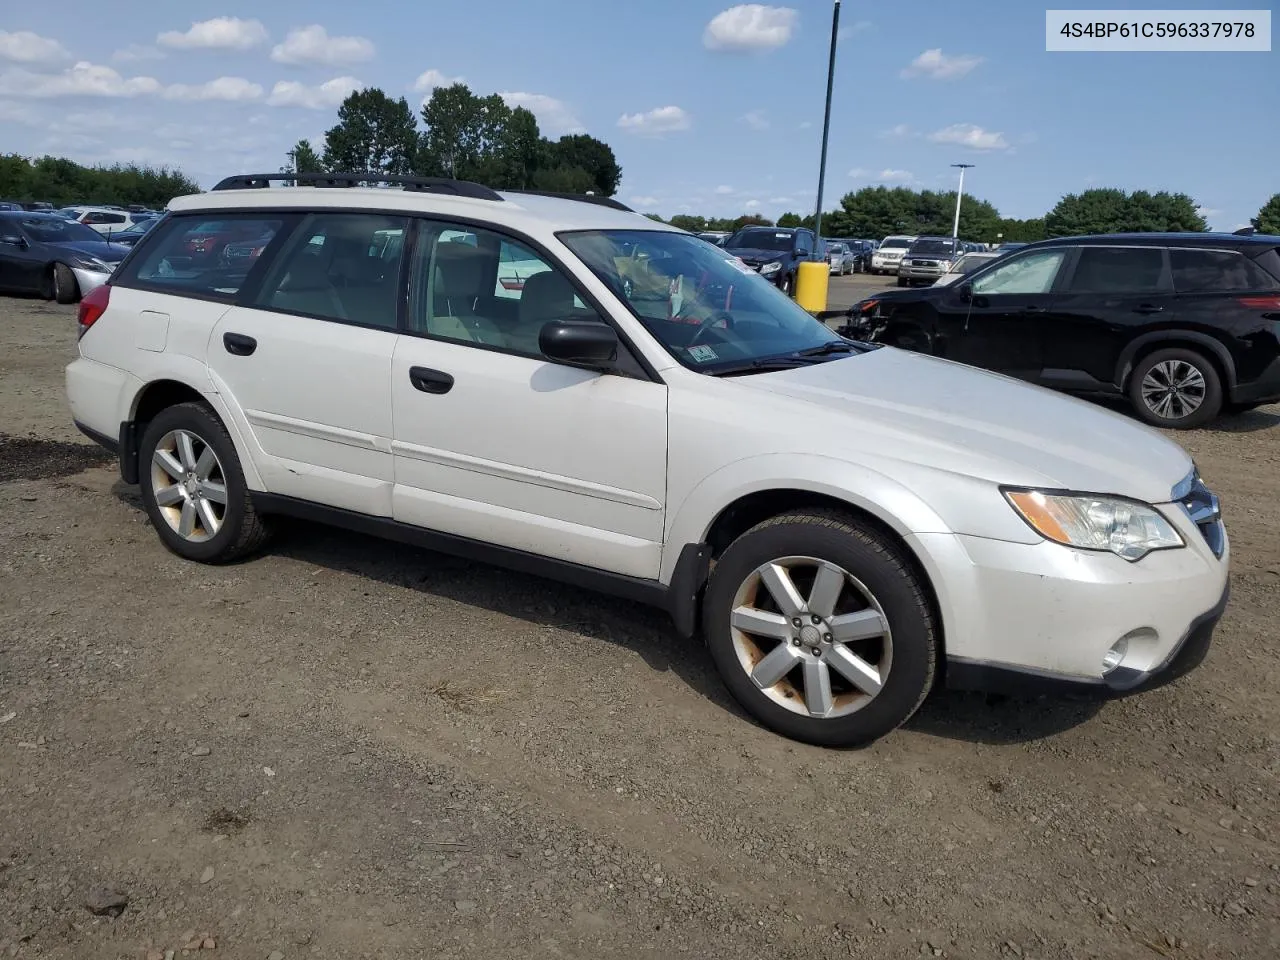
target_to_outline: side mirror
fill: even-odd
[[[24,237],[17,235],[7,235],[5,236],[0,236],[0,243],[14,246],[20,248],[25,248],[28,244]]]
[[[541,328],[539,335],[539,348],[547,358],[573,365],[605,370],[617,361],[618,338],[615,330],[607,324],[596,321],[552,321]]]

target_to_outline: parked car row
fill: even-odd
[[[854,304],[840,333],[858,340],[888,344],[978,366],[1041,385],[1082,395],[1125,398],[1144,421],[1165,428],[1192,428],[1208,423],[1224,410],[1238,411],[1280,400],[1280,237],[1218,234],[1119,234],[1048,240],[990,254],[966,254],[928,290],[890,290]]]

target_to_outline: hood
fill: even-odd
[[[110,263],[118,263],[129,251],[128,247],[113,243],[109,243],[104,240],[100,242],[96,241],[76,241],[53,244],[49,244],[60,249],[72,251]]]
[[[1152,503],[1169,502],[1172,488],[1190,472],[1193,462],[1183,449],[1151,428],[1091,403],[961,364],[887,347],[856,356],[800,368],[740,378],[740,384],[819,405],[826,412],[857,417],[858,451],[871,456],[908,462],[997,483],[1122,495]]]
[[[771,250],[760,248],[733,248],[725,247],[725,251],[748,262],[766,262],[784,259],[790,255],[785,251]]]

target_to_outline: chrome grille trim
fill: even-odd
[[[1222,523],[1220,501],[1201,480],[1196,468],[1171,490],[1171,499],[1175,501],[1200,532],[1216,557],[1221,558],[1225,550],[1225,531]]]

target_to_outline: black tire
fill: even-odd
[[[780,288],[788,297],[793,296],[794,286],[794,280],[792,276],[788,276],[784,278]]]
[[[73,271],[63,263],[54,263],[50,272],[50,298],[61,304],[71,304],[77,302],[80,298],[78,282]]]
[[[704,600],[703,620],[707,646],[726,686],[741,706],[766,727],[792,739],[821,746],[845,747],[868,744],[896,729],[914,714],[933,687],[939,654],[939,637],[925,587],[898,547],[850,516],[837,511],[816,510],[778,516],[754,526],[730,545],[716,563]],[[729,621],[737,592],[753,571],[772,560],[796,556],[817,558],[840,566],[864,585],[880,604],[892,636],[892,661],[882,689],[851,714],[830,718],[815,718],[784,707],[757,686],[739,659]]]
[[[232,562],[258,550],[265,544],[270,534],[270,526],[254,509],[235,447],[225,427],[211,409],[203,403],[189,402],[167,408],[151,420],[143,433],[139,451],[139,482],[143,504],[154,528],[162,541],[172,552],[188,560],[212,564]],[[221,526],[215,534],[200,543],[185,539],[171,527],[157,502],[151,465],[158,445],[167,434],[175,430],[187,430],[212,449],[221,465],[227,503]]]
[[[1128,386],[1129,399],[1138,417],[1149,424],[1166,429],[1193,429],[1214,420],[1222,411],[1224,400],[1221,378],[1214,364],[1203,354],[1193,349],[1176,347],[1154,351],[1138,362],[1131,375]],[[1188,413],[1171,416],[1161,414],[1145,396],[1144,383],[1151,374],[1155,382],[1165,382],[1165,372],[1171,368],[1175,370],[1183,369],[1194,370],[1203,386],[1199,391],[1188,391],[1189,395],[1200,397],[1199,405]],[[1172,412],[1179,414],[1180,408],[1175,405]]]
[[[908,281],[902,277],[897,277],[897,287],[904,287],[908,286]]]

